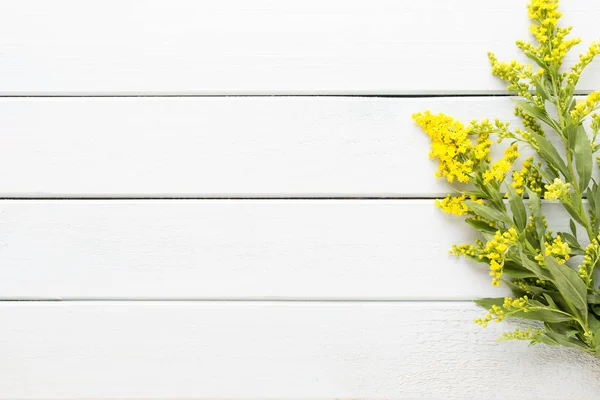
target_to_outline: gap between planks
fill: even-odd
[[[517,97],[513,93],[505,92],[493,92],[459,93],[455,92],[441,93],[430,93],[424,92],[422,93],[390,94],[368,93],[363,94],[349,93],[323,93],[305,94],[283,93],[259,93],[255,94],[245,93],[226,93],[204,94],[179,94],[175,93],[135,94],[100,93],[80,94],[4,94],[0,95],[0,99],[43,98],[266,98],[270,98],[274,97],[283,98],[289,97],[296,98],[320,98],[324,97],[339,98],[372,98],[401,99],[406,98],[410,99],[429,98],[474,98]],[[588,96],[592,91],[580,91],[576,90],[574,94],[580,96]]]

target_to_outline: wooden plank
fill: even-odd
[[[196,94],[339,94],[504,93],[504,86],[491,76],[486,54],[493,49],[503,60],[518,57],[515,40],[529,38],[526,5],[522,0],[488,1],[473,0],[451,1],[429,0],[296,0],[281,1],[261,0],[150,0],[95,0],[83,2],[75,0],[2,0],[0,6],[0,95]],[[566,23],[575,25],[575,34],[589,41],[600,38],[600,3],[590,0],[571,0],[562,4]],[[582,90],[595,90],[600,76],[600,65],[595,64],[581,82]],[[578,60],[574,53],[568,61]]]
[[[342,299],[462,300],[505,295],[505,290],[492,287],[484,264],[476,264],[447,254],[452,245],[474,240],[473,231],[457,217],[445,215],[428,200],[403,201],[283,200],[126,201],[74,200],[70,201],[5,201],[0,204],[0,287],[0,297],[6,299]],[[550,228],[556,231],[568,231],[568,217],[557,204],[546,204]]]
[[[448,184],[434,178],[437,165],[428,158],[430,141],[411,119],[413,113],[429,109],[435,112],[445,112],[465,121],[498,117],[518,125],[513,114],[514,103],[508,98],[308,98],[287,97],[283,98],[124,98],[0,99],[0,197],[25,196],[190,196],[194,197],[363,196],[428,197],[444,195],[452,191]]]
[[[600,390],[600,361],[573,349],[552,348],[542,345],[530,347],[525,343],[495,343],[501,330],[515,329],[514,323],[482,329],[471,322],[484,311],[469,303],[315,303],[91,302],[61,303],[1,303],[0,362],[0,399],[150,398],[154,399],[197,398],[269,398],[273,399],[342,398],[385,398],[404,399],[427,398],[462,399],[566,399],[579,400],[595,398]]]

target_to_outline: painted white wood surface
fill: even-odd
[[[198,197],[245,196],[445,196],[452,187],[433,176],[438,164],[429,160],[430,140],[410,118],[413,113],[429,109],[450,114],[464,121],[497,117],[519,124],[513,115],[514,103],[508,98],[355,98],[276,97],[272,98],[84,98],[0,99],[0,196],[194,196]]]
[[[161,398],[237,398],[304,399],[321,398],[468,399],[558,399],[581,400],[595,399],[600,391],[600,361],[579,352],[543,346],[531,347],[524,343],[495,343],[500,331],[516,325],[491,326],[484,330],[471,322],[483,312],[470,303],[374,303],[148,302],[126,303],[89,302],[41,303],[0,303],[0,320],[4,321],[0,334],[0,399]]]
[[[445,215],[429,200],[400,201],[384,200],[174,200],[75,200],[71,201],[5,201],[0,204],[0,266],[0,298],[131,299],[327,299],[464,300],[505,295],[505,291],[492,287],[485,264],[474,263],[447,254],[453,243],[471,242],[475,237],[468,226],[457,217]],[[568,218],[559,205],[545,204],[550,228],[556,231],[568,231]]]
[[[262,0],[96,0],[83,2],[76,0],[1,0],[0,5],[0,94],[248,94],[483,93],[504,92],[504,86],[491,76],[486,54],[492,49],[503,59],[513,59],[519,54],[513,41],[528,38],[528,22],[524,0],[485,1],[475,0],[288,0],[284,1]],[[590,41],[600,38],[600,6],[596,0],[569,0],[562,3],[566,23],[575,25],[575,33]],[[582,90],[597,89],[600,67],[596,63],[582,80]]]

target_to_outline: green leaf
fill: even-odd
[[[587,302],[591,304],[600,304],[600,295],[591,293],[588,293],[587,298]]]
[[[575,224],[573,220],[570,220],[569,223],[570,229],[572,234],[575,239],[577,238],[577,233]]]
[[[563,159],[559,154],[555,147],[549,140],[542,136],[536,133],[531,133],[532,137],[534,137],[539,147],[539,153],[544,159],[548,164],[548,165],[561,172],[565,178],[567,182],[573,181],[570,173]]]
[[[506,184],[508,196],[508,200],[511,211],[513,215],[513,218],[515,225],[519,231],[523,231],[527,224],[527,214],[526,209],[521,196],[518,195],[515,190],[510,184]]]
[[[595,219],[594,228],[594,232],[598,232],[600,228],[600,185],[598,185],[594,184],[594,210],[596,218]]]
[[[544,244],[546,228],[543,221],[541,211],[541,201],[538,195],[527,187],[526,188],[529,198],[529,203],[531,210],[532,215],[534,219],[534,223],[536,230],[537,235],[542,249],[544,248]]]
[[[558,308],[556,304],[550,295],[551,294],[545,293],[543,293],[544,298],[545,298],[548,303],[548,305],[554,308]]]
[[[592,314],[590,314],[588,324],[591,330],[595,332],[595,331],[600,330],[600,320],[599,320]]]
[[[543,343],[550,346],[554,346],[559,345],[555,340],[545,334],[539,337],[539,340]]]
[[[495,305],[501,307],[504,303],[504,297],[499,297],[501,298],[486,298],[474,300],[474,303],[482,307],[487,310],[491,309],[493,305]]]
[[[488,206],[481,204],[475,202],[471,200],[466,200],[465,203],[469,209],[477,215],[491,222],[495,222],[500,221],[510,226],[512,225],[512,221],[504,214],[500,213],[499,211],[495,210]]]
[[[559,344],[568,347],[576,348],[580,350],[587,350],[587,346],[580,341],[572,337],[567,336],[570,330],[563,333],[559,333],[554,331],[546,323],[546,330],[545,335],[549,336],[550,338],[554,340]]]
[[[583,218],[579,213],[573,206],[569,201],[561,201],[561,203],[565,209],[570,215],[572,217],[579,223],[583,226],[587,225],[586,224],[585,220]]]
[[[593,334],[595,341],[598,345],[595,350],[596,354],[600,356],[600,320],[591,313],[589,316],[589,319],[588,324]]]
[[[527,269],[523,268],[518,264],[513,262],[509,264],[507,260],[503,267],[503,273],[514,278],[537,278],[537,275],[531,271]],[[510,286],[509,282],[506,283]]]
[[[545,70],[549,69],[548,68],[548,65],[539,57],[535,54],[530,52],[524,52],[524,53],[526,56],[527,57],[533,61],[541,68]]]
[[[553,257],[545,257],[546,265],[549,271],[552,276],[552,280],[569,305],[572,305],[573,311],[575,311],[587,321],[588,308],[587,310],[587,289],[586,285],[576,272],[572,268],[565,264],[559,264]]]
[[[590,207],[591,210],[593,211],[595,207],[595,201],[593,193],[592,188],[588,187],[586,193],[586,197],[589,203]],[[594,182],[594,189],[596,184]]]
[[[481,232],[495,233],[497,230],[497,228],[491,227],[487,222],[470,218],[466,218],[465,222]]]
[[[575,142],[573,152],[575,159],[575,164],[578,176],[579,176],[578,186],[581,193],[585,192],[589,184],[592,175],[593,161],[591,147],[589,139],[583,125],[579,125],[575,130]]]
[[[575,319],[571,316],[563,313],[557,310],[553,310],[549,308],[539,310],[534,310],[526,312],[520,311],[513,314],[510,316],[517,318],[540,321],[552,323],[556,323],[572,321]]]
[[[546,86],[543,82],[543,78],[536,75],[533,76],[533,81],[536,88],[536,93],[542,97],[544,101],[549,100],[547,101],[552,101],[553,97],[548,90]],[[546,66],[541,66],[538,62],[542,62],[538,57],[532,54],[526,55],[544,69],[546,69]]]

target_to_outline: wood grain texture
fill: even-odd
[[[495,93],[504,92],[504,86],[491,76],[486,53],[493,49],[502,60],[519,57],[514,41],[529,38],[525,2],[521,0],[490,1],[470,0],[453,1],[425,0],[292,0],[285,1],[248,0],[98,0],[82,2],[75,0],[2,0],[0,4],[0,95],[179,94],[318,94]],[[586,42],[600,38],[600,5],[594,0],[571,0],[562,4],[566,23],[575,25],[574,34],[585,37]],[[596,63],[581,81],[582,90],[597,90],[600,68]],[[574,53],[568,61],[578,59]]]
[[[429,109],[450,114],[464,121],[498,117],[519,126],[513,115],[514,103],[508,98],[428,98],[422,99],[285,97],[281,98],[124,98],[0,99],[0,196],[190,196],[194,197],[363,196],[428,197],[444,195],[452,191],[449,185],[433,176],[438,164],[428,159],[430,141],[411,119],[413,113]]]
[[[457,217],[445,215],[429,200],[401,201],[286,200],[122,201],[81,200],[77,201],[5,201],[0,204],[0,266],[0,297],[5,299],[52,298],[77,299],[347,299],[464,300],[505,295],[505,291],[492,287],[485,264],[476,264],[447,254],[452,245],[474,240],[473,231]],[[559,205],[545,204],[550,228],[556,231],[568,231],[568,218]]]
[[[582,400],[595,398],[600,390],[600,361],[577,351],[543,346],[528,347],[526,343],[495,343],[501,330],[515,329],[514,323],[482,329],[471,322],[484,311],[469,303],[247,303],[149,302],[127,303],[93,302],[35,303],[0,303],[0,312],[3,328],[0,332],[0,399],[166,398],[238,398],[305,399],[312,398],[477,399],[559,399]]]

